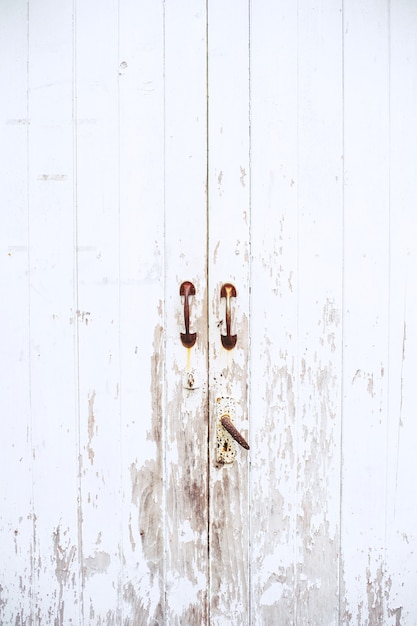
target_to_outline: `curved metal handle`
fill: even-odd
[[[181,284],[180,289],[180,296],[184,296],[184,315],[185,333],[180,333],[181,340],[184,347],[190,348],[195,345],[197,333],[190,333],[189,329],[190,327],[190,321],[189,319],[190,315],[189,296],[194,296],[196,292],[193,284],[189,281],[186,281]]]
[[[222,286],[220,294],[221,298],[226,298],[226,335],[221,335],[221,340],[223,347],[229,350],[233,349],[235,347],[237,340],[237,335],[231,335],[231,310],[230,301],[231,297],[236,297],[237,293],[235,288],[232,284],[228,283]]]

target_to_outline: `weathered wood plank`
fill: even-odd
[[[187,0],[179,4],[174,0],[165,3],[165,190],[165,317],[164,321],[166,349],[164,368],[165,386],[165,492],[166,502],[165,533],[166,573],[165,587],[166,603],[165,622],[174,625],[209,623],[207,601],[208,573],[207,394],[207,241],[206,184],[207,169],[206,78],[206,4],[204,0]],[[196,344],[190,348],[183,347],[179,334],[184,331],[184,302],[180,295],[180,286],[185,280],[194,283],[196,294],[190,298],[190,332],[197,332]]]
[[[208,23],[209,204],[209,290],[210,384],[209,418],[210,430],[210,624],[242,624],[249,619],[249,531],[250,527],[248,477],[250,453],[239,447],[234,463],[223,467],[216,466],[216,398],[223,395],[232,396],[236,402],[236,427],[246,435],[249,422],[249,312],[250,256],[249,241],[250,217],[249,188],[249,3],[213,1],[209,4]],[[221,344],[220,333],[226,334],[225,299],[220,297],[221,285],[232,282],[237,292],[237,298],[231,298],[231,334],[237,334],[237,346],[229,352]],[[233,32],[233,45],[229,44]]]
[[[343,240],[342,169],[342,28],[341,3],[307,2],[298,9],[298,174],[297,178],[298,230],[297,288],[298,292],[297,329],[298,376],[297,381],[297,502],[296,594],[297,602],[295,624],[336,624],[338,619],[340,467],[342,315]]]
[[[80,480],[79,513],[81,559],[83,590],[83,619],[90,624],[120,624],[122,588],[121,563],[121,426],[120,403],[120,312],[119,307],[120,273],[119,166],[118,58],[118,2],[81,2],[76,5],[76,100],[77,244],[77,306],[73,313],[73,321],[78,334],[79,408],[79,476]]]
[[[295,593],[296,491],[297,282],[297,5],[290,1],[283,4],[252,3],[251,14],[250,66],[251,86],[251,203],[253,210],[251,225],[251,316],[250,329],[251,351],[251,480],[251,624],[295,624],[296,597]]]
[[[60,6],[52,2],[35,3],[29,6],[29,49],[28,66],[29,88],[28,116],[30,121],[28,135],[28,202],[30,329],[30,397],[32,432],[34,536],[34,621],[40,623],[63,623],[78,620],[80,614],[79,591],[77,500],[76,362],[74,353],[75,337],[71,318],[75,300],[73,286],[75,262],[74,248],[73,57],[73,5]]]
[[[26,1],[11,4],[2,3],[0,7],[0,55],[3,61],[0,65],[0,82],[3,86],[0,108],[0,132],[2,149],[0,156],[0,187],[1,191],[0,210],[2,226],[0,230],[0,290],[1,294],[0,317],[1,346],[0,353],[0,394],[1,400],[0,476],[1,486],[0,524],[3,539],[0,543],[0,622],[7,624],[19,623],[28,626],[32,619],[34,551],[33,533],[34,527],[32,489],[32,468],[29,352],[30,348],[29,307],[29,272],[27,139],[28,133],[28,33]]]
[[[341,573],[342,577],[341,618],[345,623],[370,624],[386,623],[390,583],[386,566],[386,480],[389,356],[389,133],[389,21],[388,6],[377,2],[344,4],[344,213],[344,285],[343,426],[342,435],[343,479],[341,510]]]
[[[415,173],[417,169],[417,126],[415,113],[417,106],[416,66],[417,62],[417,6],[408,2],[391,3],[390,16],[390,188],[390,261],[389,294],[390,300],[388,418],[387,448],[386,539],[386,579],[390,594],[387,599],[386,618],[388,624],[413,623],[417,614],[416,582],[417,560],[415,547],[417,522],[417,509],[414,495],[416,472],[415,465],[417,430],[415,415],[415,380],[417,349],[417,283],[415,279],[416,266],[417,217],[416,208],[417,186]]]
[[[120,5],[119,28],[120,187],[120,306],[122,455],[123,517],[122,521],[123,567],[122,571],[123,589],[122,624],[136,626],[163,623],[165,611],[164,576],[164,498],[163,485],[164,459],[164,387],[165,383],[164,370],[165,353],[164,342],[164,185],[164,65],[164,20],[162,4],[123,0]]]

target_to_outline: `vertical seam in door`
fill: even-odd
[[[297,605],[298,595],[297,560],[298,556],[297,531],[298,497],[298,464],[299,442],[299,374],[300,370],[299,363],[299,201],[300,179],[299,156],[299,3],[297,0],[297,7],[296,14],[297,18],[296,27],[296,98],[296,175],[297,182],[296,199],[296,264],[297,282],[296,291],[297,295],[296,300],[296,361],[295,365],[296,387],[295,433],[295,459],[294,482],[294,499],[295,505],[292,519],[294,536],[293,541],[293,566],[294,588],[293,624],[297,624]]]
[[[400,373],[400,398],[399,411],[397,419],[396,434],[395,440],[392,445],[395,446],[395,469],[393,466],[393,470],[395,477],[395,489],[393,495],[393,515],[395,520],[397,511],[398,478],[400,459],[401,432],[403,423],[403,396],[404,374],[404,367],[406,340],[407,298],[408,268],[407,268],[404,282],[403,303],[402,355]],[[392,94],[391,71],[392,49],[392,32],[391,27],[392,3],[389,1],[389,158],[389,231],[390,235],[389,242],[389,300],[391,303],[391,196],[391,166],[392,162],[391,129],[391,112]],[[390,372],[389,364],[392,360],[388,357],[388,388],[390,388],[389,384],[390,378],[389,374]],[[388,436],[389,430],[387,430],[387,451],[389,443]],[[391,328],[391,320],[389,320],[389,328]],[[389,345],[392,345],[390,340]]]
[[[119,70],[117,76],[117,176],[118,227],[117,237],[118,287],[118,351],[119,355],[118,362],[118,373],[119,377],[118,388],[119,433],[119,460],[120,464],[119,469],[120,493],[119,498],[119,544],[118,548],[119,564],[118,587],[118,599],[119,605],[116,615],[121,626],[124,622],[123,585],[125,569],[124,565],[123,506],[123,454],[122,403],[122,353],[121,330],[121,190],[120,183],[121,179],[120,146],[121,137],[120,116],[120,81],[121,75]],[[117,1],[117,66],[119,66],[120,60],[120,0]]]
[[[338,624],[342,623],[343,598],[344,588],[343,579],[344,575],[343,566],[342,538],[343,534],[343,446],[344,437],[343,435],[344,419],[344,353],[345,331],[345,320],[344,316],[345,308],[345,73],[345,11],[344,0],[342,0],[341,5],[342,14],[341,19],[341,92],[342,126],[341,130],[342,154],[342,196],[341,200],[342,206],[342,268],[341,305],[342,309],[341,314],[341,359],[340,363],[341,371],[340,425],[340,442],[339,493],[339,541],[338,586]]]
[[[205,6],[206,14],[206,183],[206,275],[205,279],[206,301],[206,314],[207,330],[206,353],[206,383],[207,387],[206,408],[207,438],[207,470],[206,474],[207,494],[207,499],[206,503],[207,511],[207,593],[206,619],[208,626],[211,621],[211,591],[210,532],[211,519],[210,496],[210,480],[211,476],[210,467],[211,458],[210,451],[211,440],[210,433],[210,405],[211,401],[210,386],[210,294],[209,265],[210,261],[209,256],[210,245],[209,232],[210,227],[209,208],[209,0],[206,0]]]
[[[166,143],[166,35],[166,7],[165,0],[162,1],[162,49],[163,89],[163,231],[162,235],[163,239],[163,257],[162,261],[163,273],[163,297],[162,310],[161,314],[163,322],[162,348],[164,364],[162,371],[162,392],[163,400],[161,408],[161,438],[162,456],[161,460],[162,496],[161,515],[163,528],[162,532],[163,536],[162,575],[162,583],[163,587],[161,600],[162,606],[163,623],[166,624],[167,588],[166,590],[167,572],[167,565],[166,548],[168,540],[167,523],[167,510],[166,501],[167,493],[166,482],[167,478],[166,471],[166,431],[165,408],[167,400],[166,377],[167,364],[165,359],[167,342],[166,339],[166,303],[167,293],[166,276],[167,272],[166,257]]]
[[[252,15],[252,10],[251,0],[248,0],[248,171],[248,231],[249,229],[248,244],[249,263],[248,272],[248,326],[249,330],[248,341],[247,372],[248,414],[248,432],[250,441],[251,419],[252,412],[251,409],[251,340],[252,306],[251,292],[252,278],[252,251],[251,247],[252,225],[252,168],[252,155],[251,151],[252,145],[252,125],[251,105],[252,85],[251,81],[252,55],[251,41],[252,27],[251,21]],[[247,505],[248,527],[248,598],[249,626],[252,624],[252,553],[251,530],[251,461],[249,455],[248,460],[248,476],[247,481],[248,501]]]
[[[385,464],[385,500],[384,509],[385,513],[384,528],[384,551],[385,571],[387,564],[387,545],[388,523],[388,512],[387,508],[388,498],[388,461],[389,439],[390,430],[389,427],[390,422],[389,418],[390,408],[390,365],[391,361],[390,357],[391,335],[391,308],[390,304],[391,296],[391,226],[391,0],[387,0],[387,53],[388,57],[387,80],[388,129],[387,130],[388,135],[387,139],[388,143],[388,226],[387,247],[388,251],[387,284],[388,285],[387,302],[388,333],[387,342],[387,388],[386,401],[387,405],[386,420]]]
[[[74,323],[74,351],[76,410],[75,420],[76,424],[76,467],[78,467],[78,483],[77,487],[78,495],[77,509],[78,559],[79,609],[79,616],[80,624],[84,624],[84,584],[83,551],[82,504],[83,500],[82,493],[81,455],[80,384],[79,355],[79,317],[77,313],[79,309],[79,269],[78,246],[78,138],[77,83],[77,33],[76,29],[77,17],[77,0],[73,0],[73,84],[72,88],[73,142],[73,193],[74,211],[73,220],[74,256],[73,313]]]
[[[26,117],[28,121],[26,125],[26,139],[27,153],[26,157],[27,191],[27,281],[28,294],[27,296],[28,310],[28,379],[29,395],[28,428],[28,445],[30,448],[30,511],[32,527],[32,533],[30,563],[30,596],[29,603],[31,620],[34,621],[35,569],[36,530],[34,496],[33,467],[32,393],[32,370],[31,347],[31,292],[30,288],[31,282],[31,256],[30,233],[30,153],[29,149],[30,145],[30,126],[29,122],[30,118],[30,81],[29,77],[30,61],[30,11],[29,0],[27,0],[26,6],[27,20],[27,50],[26,95]]]

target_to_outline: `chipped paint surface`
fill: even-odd
[[[0,9],[0,48],[8,62],[0,67],[3,90],[0,126],[5,150],[0,171],[0,204],[6,216],[1,230],[0,383],[2,397],[0,543],[0,624],[22,626],[292,625],[407,626],[417,619],[417,510],[414,504],[416,428],[414,388],[417,363],[416,202],[417,11],[412,3],[247,2],[232,1],[136,3],[131,0],[49,3],[47,8],[18,0]],[[196,286],[190,313],[196,345],[186,350],[180,340],[184,320],[179,285],[188,279]],[[249,438],[250,450],[239,449],[220,424],[217,398],[233,399],[232,422]],[[230,318],[237,346],[225,351],[221,341],[227,323],[220,288],[228,282],[237,289]],[[227,462],[218,463],[219,439]]]

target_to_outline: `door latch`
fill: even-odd
[[[234,424],[236,411],[234,398],[229,396],[222,396],[216,398],[216,428],[217,450],[217,463],[220,464],[232,463],[236,456],[236,442],[244,448],[249,450],[249,445]]]

